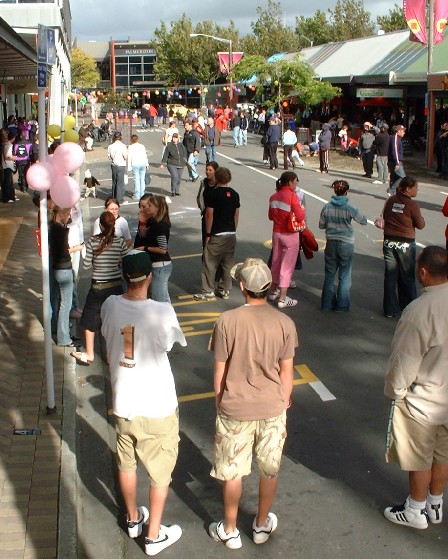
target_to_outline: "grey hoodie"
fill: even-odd
[[[331,131],[331,127],[330,124],[326,123],[324,125],[323,123],[322,131],[319,137],[318,141],[320,149],[326,150],[330,149],[332,135]]]

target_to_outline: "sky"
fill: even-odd
[[[70,0],[72,16],[72,37],[82,41],[93,40],[103,41],[112,38],[116,40],[145,40],[153,38],[153,30],[159,27],[161,21],[169,22],[179,20],[184,12],[192,20],[193,24],[205,20],[211,20],[221,25],[227,25],[232,19],[242,36],[251,32],[251,22],[257,20],[257,7],[267,8],[267,0],[227,0],[219,5],[227,7],[225,12],[217,6],[217,0],[172,0],[168,2],[148,2],[148,0],[91,0]],[[282,6],[286,24],[294,27],[296,16],[312,17],[317,10],[334,9],[335,3],[328,0],[279,0]],[[378,15],[385,15],[396,3],[401,4],[400,0],[364,0],[364,6],[371,14],[373,22]]]

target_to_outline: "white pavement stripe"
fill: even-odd
[[[309,383],[309,385],[320,397],[322,401],[327,401],[336,400],[336,398],[325,386],[321,381],[314,381]]]

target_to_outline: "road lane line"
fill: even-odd
[[[184,334],[186,338],[187,337],[196,336],[206,334],[211,334],[213,331],[213,329],[209,329],[211,330],[205,330],[190,332],[188,332]]]
[[[325,386],[321,381],[315,381],[317,382],[313,382],[309,383],[310,387],[319,395],[322,401],[327,401],[336,400],[336,398]]]

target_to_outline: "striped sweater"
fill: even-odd
[[[86,254],[83,263],[83,268],[86,270],[93,268],[92,279],[98,281],[107,281],[121,278],[121,260],[129,251],[123,238],[121,237],[114,237],[112,244],[107,247],[100,255],[95,256],[94,251],[99,247],[100,241],[99,236],[92,236],[86,244]]]
[[[364,215],[360,214],[359,210],[349,204],[349,198],[345,195],[341,196],[333,195],[330,201],[323,207],[320,215],[319,224],[319,229],[325,229],[327,240],[335,240],[344,242],[354,244],[354,233],[352,223],[353,219],[362,225],[367,225],[367,219]]]

